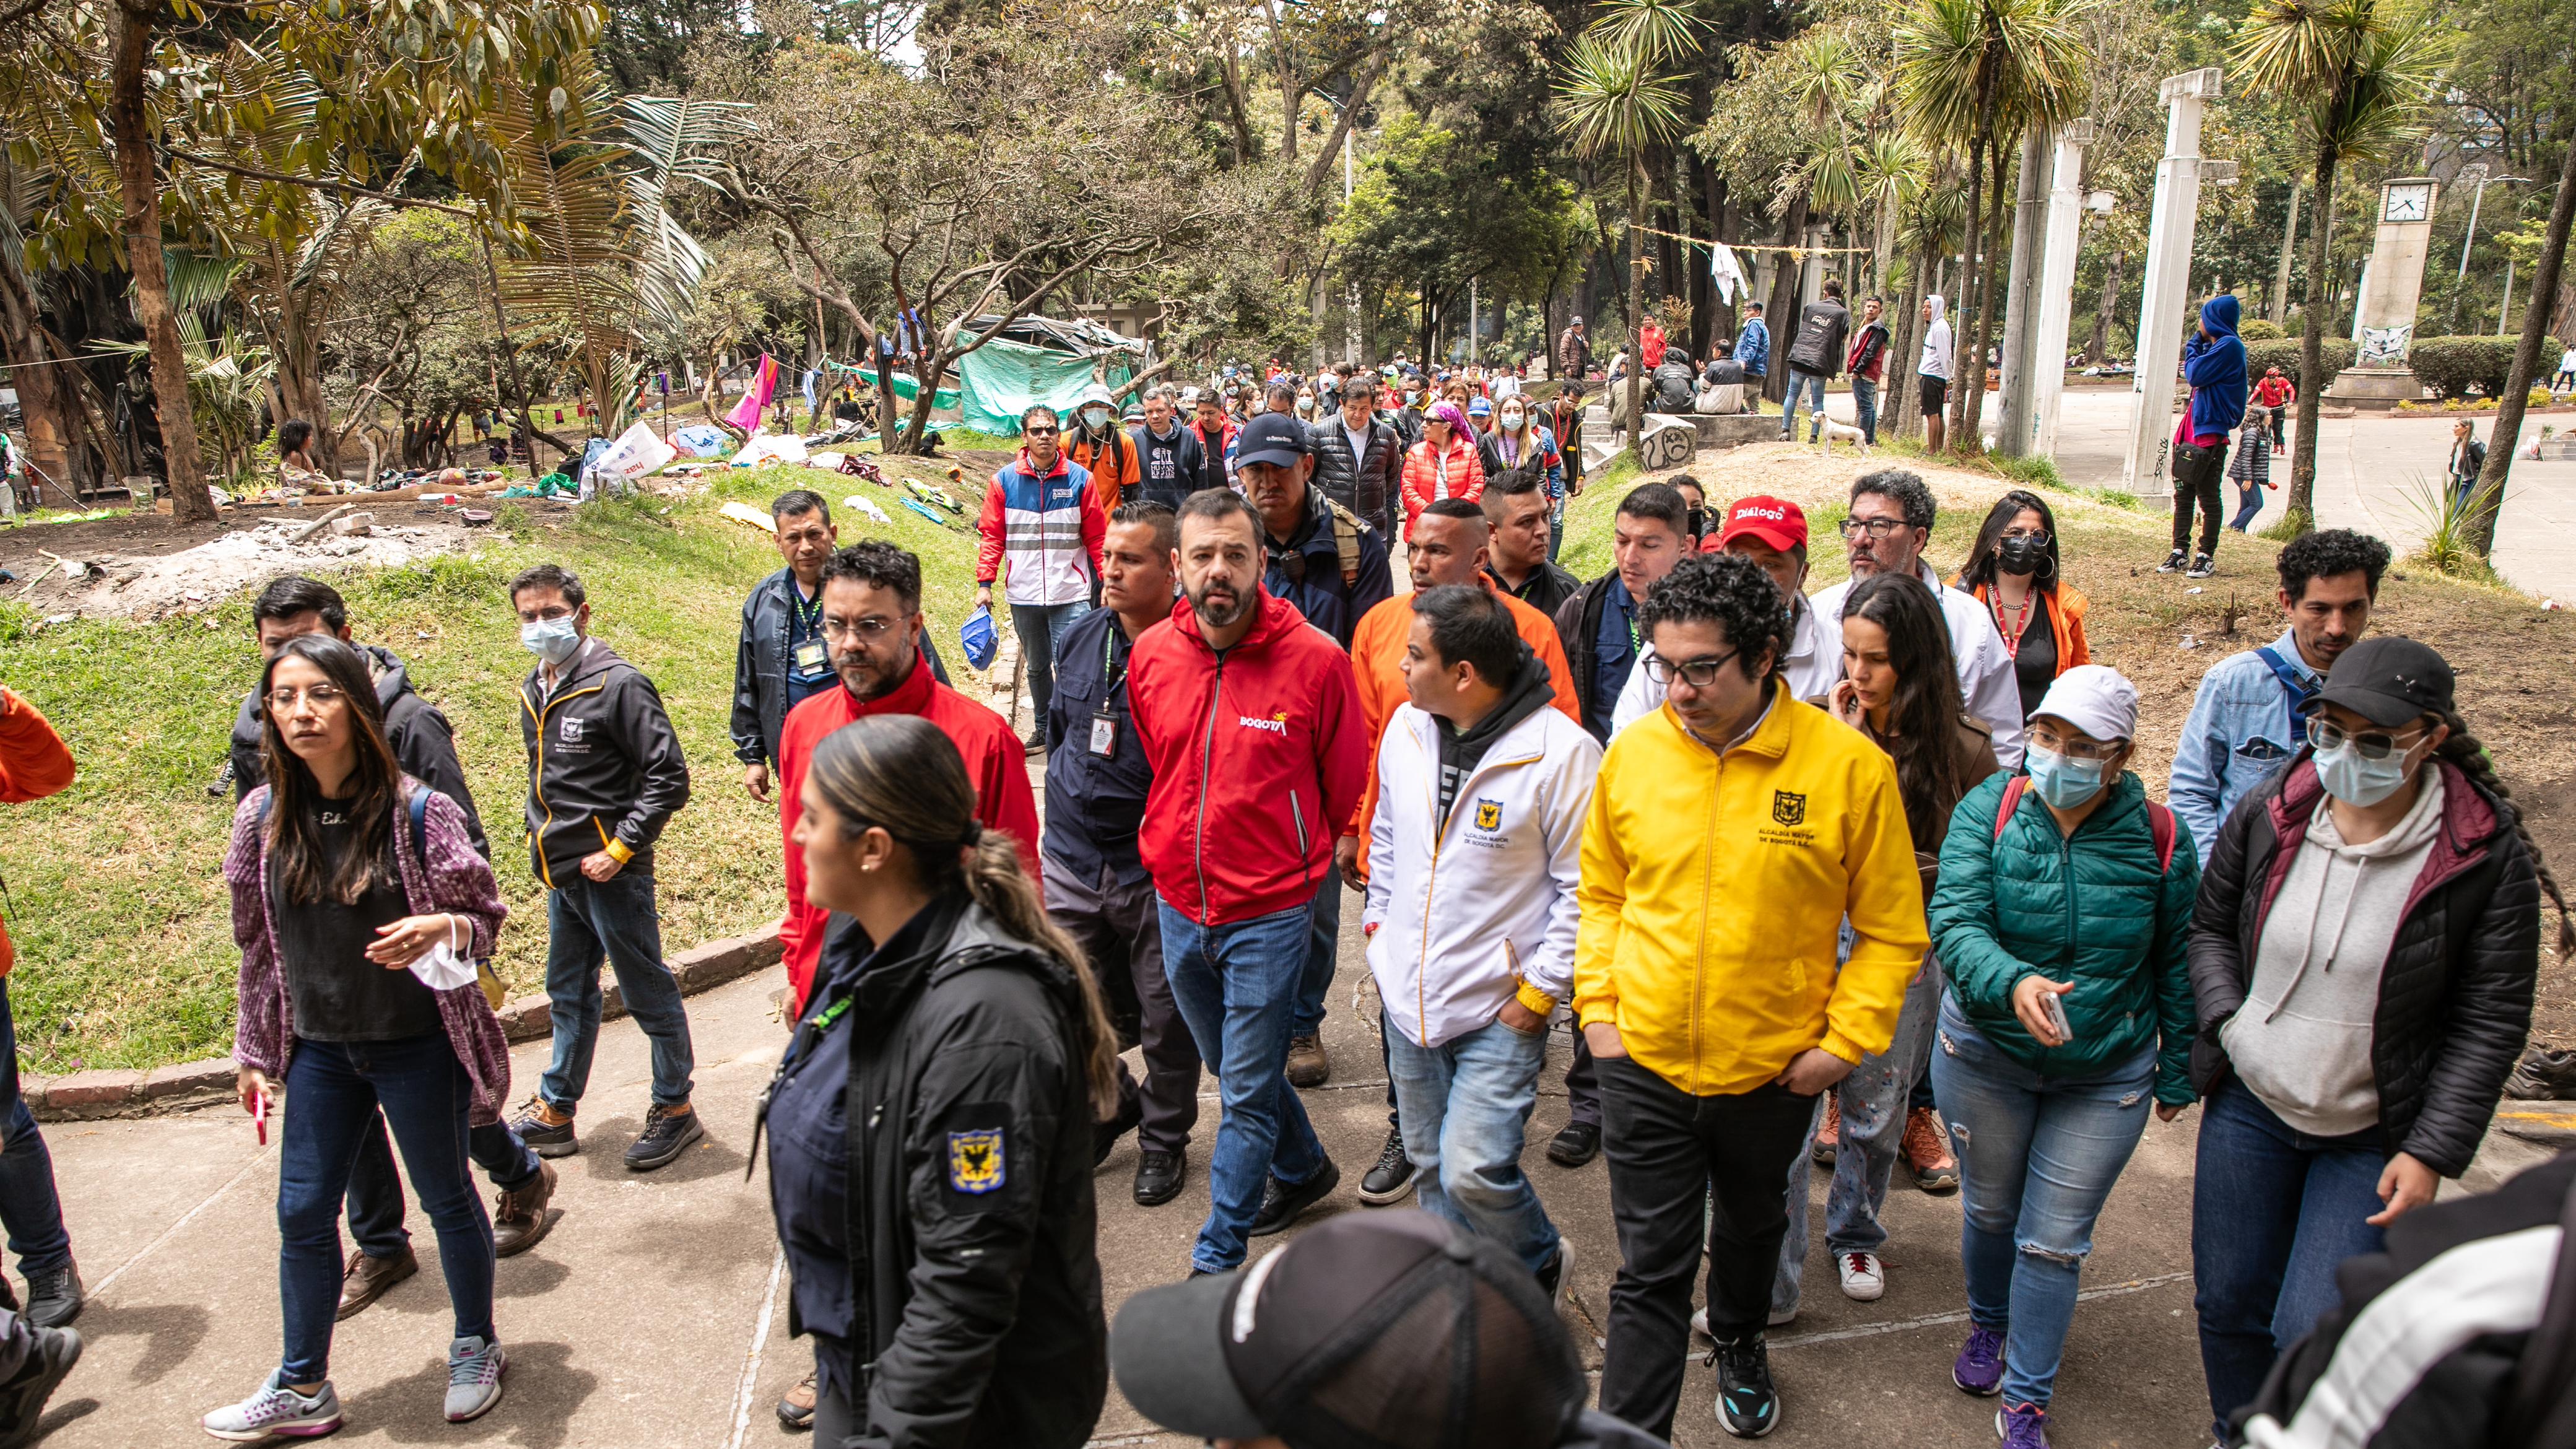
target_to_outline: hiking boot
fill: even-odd
[[[1729,1435],[1740,1438],[1761,1438],[1776,1429],[1779,1417],[1779,1400],[1767,1362],[1767,1348],[1763,1339],[1757,1336],[1736,1343],[1717,1343],[1710,1356],[1718,1371],[1719,1387],[1715,1410],[1721,1426]]]
[[[1917,1107],[1909,1111],[1900,1149],[1920,1189],[1928,1193],[1939,1194],[1955,1191],[1959,1185],[1958,1165],[1949,1149],[1946,1132],[1932,1108]]]
[[[498,1191],[492,1217],[495,1251],[497,1257],[507,1257],[530,1249],[549,1232],[553,1221],[548,1209],[558,1176],[552,1164],[540,1161],[538,1176],[518,1188]]]
[[[1860,1302],[1872,1302],[1882,1297],[1885,1290],[1885,1271],[1883,1263],[1876,1254],[1868,1252],[1847,1252],[1834,1255],[1841,1288],[1847,1298]]]
[[[66,1261],[60,1268],[29,1276],[27,1302],[24,1315],[32,1324],[44,1328],[67,1327],[80,1313],[85,1303],[85,1289],[74,1263]]]
[[[1048,749],[1043,727],[1035,729],[1023,742],[1025,753],[1032,755],[1045,755]]]
[[[1601,1142],[1601,1129],[1598,1123],[1570,1122],[1551,1139],[1545,1153],[1550,1161],[1562,1167],[1575,1168],[1585,1165],[1599,1153]]]
[[[1286,1074],[1289,1085],[1298,1088],[1309,1088],[1321,1085],[1327,1081],[1329,1073],[1329,1061],[1318,1034],[1305,1034],[1292,1037],[1286,1060]]]
[[[2046,1435],[2047,1413],[2042,1407],[2026,1405],[2009,1405],[1999,1409],[1996,1418],[1996,1431],[2005,1449],[2050,1449],[2050,1442]]]
[[[687,1107],[673,1108],[655,1104],[649,1108],[643,1131],[624,1153],[624,1165],[632,1172],[651,1171],[667,1165],[704,1136],[703,1126],[697,1114]]]
[[[1825,1100],[1823,1120],[1816,1134],[1811,1156],[1815,1165],[1831,1167],[1835,1162],[1839,1144],[1839,1117],[1838,1094],[1828,1094]]]
[[[2503,1089],[2505,1096],[2523,1100],[2563,1100],[2576,1098],[2576,1052],[2533,1045],[2515,1067]]]
[[[1953,1381],[1963,1392],[1980,1397],[1992,1396],[1999,1392],[2004,1369],[2005,1338],[2002,1331],[1974,1326],[1954,1362]]]
[[[2186,550],[2175,547],[2155,571],[2160,574],[2168,574],[2176,572],[2184,568],[2187,560]]]
[[[1374,1206],[1388,1205],[1401,1201],[1413,1191],[1417,1169],[1406,1153],[1399,1129],[1390,1128],[1379,1158],[1364,1176],[1358,1195],[1363,1204]]]
[[[309,1397],[284,1386],[275,1370],[258,1391],[240,1403],[215,1410],[201,1418],[202,1428],[215,1438],[236,1442],[258,1442],[273,1437],[310,1438],[329,1434],[342,1425],[342,1410],[335,1391],[327,1380]]]
[[[2185,575],[2192,579],[2206,579],[2215,575],[2214,557],[2207,553],[2199,553]]]
[[[66,1328],[36,1327],[26,1362],[15,1378],[0,1386],[0,1449],[13,1449],[33,1441],[47,1399],[79,1359],[84,1344],[76,1332]]]
[[[1261,1207],[1247,1233],[1249,1237],[1272,1235],[1284,1230],[1297,1216],[1329,1195],[1340,1182],[1338,1167],[1328,1158],[1319,1170],[1304,1183],[1292,1186],[1283,1183],[1274,1175],[1267,1178]]]
[[[1574,1252],[1570,1241],[1561,1237],[1550,1262],[1535,1275],[1542,1290],[1547,1296],[1554,1310],[1562,1314],[1569,1289],[1571,1260]]]
[[[336,1316],[340,1320],[346,1320],[368,1307],[393,1286],[418,1272],[417,1255],[407,1246],[398,1257],[379,1258],[361,1252],[352,1255],[345,1269],[343,1288]]]
[[[783,1427],[792,1431],[806,1431],[812,1428],[819,1394],[817,1372],[809,1370],[806,1376],[784,1394],[776,1406],[776,1413]]]
[[[1132,1194],[1135,1202],[1142,1206],[1159,1206],[1176,1198],[1183,1186],[1186,1170],[1186,1157],[1183,1151],[1147,1150],[1141,1153],[1133,1184]]]
[[[452,1423],[470,1422],[496,1405],[502,1397],[502,1378],[507,1366],[506,1354],[497,1342],[489,1342],[477,1335],[453,1339],[448,1358],[449,1381],[445,1396],[445,1419]]]
[[[510,1122],[511,1129],[539,1158],[554,1158],[572,1155],[579,1150],[572,1112],[558,1110],[538,1096],[532,1096],[523,1107],[520,1115]]]

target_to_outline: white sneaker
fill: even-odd
[[[1848,1252],[1835,1255],[1842,1292],[1853,1301],[1867,1302],[1879,1300],[1885,1292],[1885,1275],[1883,1263],[1873,1252]]]
[[[1690,1320],[1690,1329],[1697,1337],[1714,1340],[1708,1325],[1706,1308],[1694,1310]],[[1771,1327],[1785,1326],[1797,1318],[1797,1310],[1793,1308],[1785,1311],[1774,1309],[1767,1314],[1767,1324]]]

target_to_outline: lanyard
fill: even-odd
[[[767,1088],[756,1098],[750,1145],[746,1159],[744,1178],[749,1179],[757,1163],[767,1117],[777,1091],[851,1007],[854,997],[846,993],[830,1003],[818,1014],[799,1026],[788,1050],[782,1057]]]
[[[1106,680],[1102,701],[1104,709],[1121,689],[1129,661],[1129,656],[1116,656],[1116,646],[1124,631],[1118,624],[1113,622],[1104,641],[1103,673]],[[1112,673],[1114,655],[1115,669]]]
[[[797,632],[810,636],[817,632],[821,621],[822,609],[819,585],[810,607],[801,595],[791,575],[788,591]]]

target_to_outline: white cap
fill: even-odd
[[[2072,667],[2055,678],[2031,717],[2050,716],[2059,719],[2099,741],[2134,739],[2138,710],[2138,692],[2130,680],[2109,666],[2089,664]]]

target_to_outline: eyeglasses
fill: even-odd
[[[2050,540],[2050,533],[2043,528],[2024,529],[2016,526],[2008,528],[1999,536],[2004,539],[2026,539],[2036,545],[2045,546]]]
[[[2030,736],[2030,744],[2071,759],[2091,761],[2106,760],[2118,754],[2122,746],[2118,741],[2106,744],[2090,741],[2068,741],[2050,732],[2034,730]]]
[[[346,692],[328,683],[320,683],[299,690],[291,687],[272,689],[265,697],[266,706],[272,714],[282,714],[292,711],[300,700],[311,703],[316,709],[325,709],[341,703],[347,698]]]
[[[883,616],[871,616],[852,620],[826,616],[822,622],[822,632],[828,637],[838,638],[853,637],[874,641],[885,637],[898,626],[899,621]]]
[[[1839,531],[1846,540],[1857,540],[1864,532],[1874,539],[1885,539],[1908,526],[1902,519],[1875,518],[1866,520],[1846,518],[1838,526]]]
[[[1649,678],[1659,684],[1669,684],[1677,680],[1695,689],[1707,688],[1714,683],[1721,668],[1740,654],[1740,649],[1721,655],[1676,662],[1667,661],[1658,656],[1648,656],[1645,663]]]
[[[2377,761],[2411,749],[2428,732],[2420,729],[2401,736],[2386,732],[2352,732],[2324,718],[2310,720],[2309,734],[2319,749],[2336,749],[2349,740],[2362,759]]]

